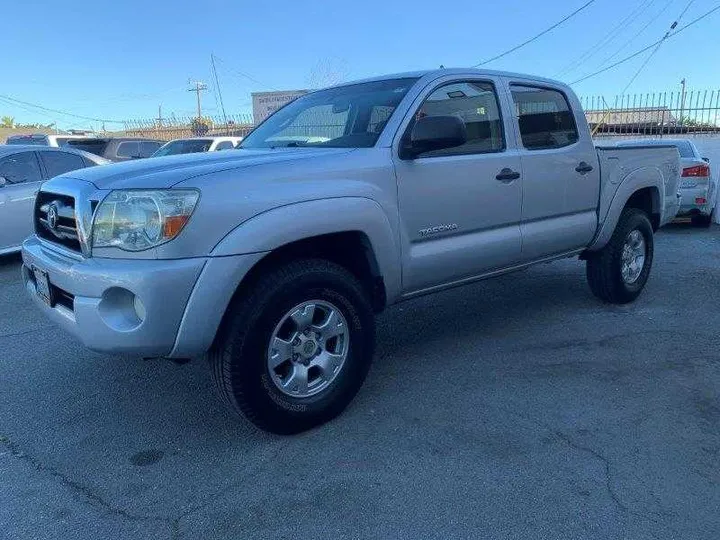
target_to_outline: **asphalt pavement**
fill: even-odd
[[[203,360],[179,366],[167,361],[145,361],[90,352],[47,321],[31,304],[19,280],[19,258],[0,260],[0,539],[338,539],[694,539],[720,539],[720,226],[707,231],[676,224],[657,234],[654,268],[645,292],[635,304],[619,307],[599,304],[586,286],[583,263],[571,259],[395,306],[380,317],[378,353],[366,384],[346,412],[332,423],[299,436],[282,437],[264,434],[228,412],[216,396]]]

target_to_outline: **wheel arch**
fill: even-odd
[[[655,232],[662,225],[664,209],[663,205],[664,179],[661,171],[653,167],[645,167],[634,171],[625,177],[615,191],[608,203],[601,202],[599,213],[601,219],[596,236],[589,246],[587,251],[597,251],[603,248],[610,239],[625,208],[634,208],[644,211],[648,216]]]

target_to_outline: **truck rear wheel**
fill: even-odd
[[[609,242],[603,249],[588,256],[586,269],[587,279],[593,294],[604,302],[616,304],[624,304],[634,301],[639,295],[647,282],[652,264],[654,249],[652,225],[644,211],[627,207],[623,212],[616,228]]]
[[[241,413],[261,429],[280,434],[298,433],[328,421],[341,413],[357,393],[367,375],[374,350],[374,317],[370,301],[364,287],[353,275],[342,267],[327,261],[310,259],[292,262],[269,273],[256,282],[249,291],[231,304],[215,344],[209,355],[214,381],[222,397],[236,412]]]

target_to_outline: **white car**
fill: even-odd
[[[151,157],[204,152],[210,152],[224,150],[233,149],[242,141],[242,137],[222,136],[213,136],[211,137],[204,137],[180,139],[171,140],[156,151]]]
[[[718,181],[717,175],[713,178],[709,159],[701,156],[694,143],[687,139],[654,139],[652,140],[638,140],[629,142],[623,141],[617,146],[658,145],[667,145],[674,146],[679,150],[681,167],[682,169],[679,190],[682,197],[678,217],[690,216],[694,225],[708,227],[712,224],[712,215],[717,197]]]

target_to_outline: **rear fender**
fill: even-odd
[[[664,193],[664,178],[661,170],[655,167],[643,167],[632,171],[618,184],[614,194],[602,195],[599,210],[600,223],[595,238],[588,247],[588,251],[596,251],[602,249],[609,241],[619,221],[621,215],[632,195],[642,189],[651,188],[652,213],[660,215],[660,223],[663,223],[663,207],[661,194]],[[611,189],[614,185],[610,184],[606,187]]]
[[[223,238],[212,250],[211,257],[219,257],[253,253],[266,253],[296,241],[327,234],[355,231],[362,232],[367,236],[379,270],[384,282],[388,303],[392,303],[400,294],[401,286],[400,251],[398,244],[398,235],[394,233],[387,216],[380,205],[372,199],[361,197],[340,197],[302,202],[275,208],[257,215],[242,223]]]

